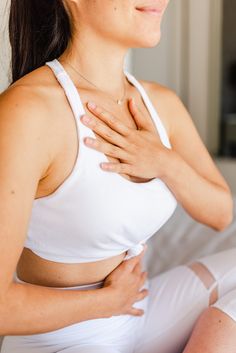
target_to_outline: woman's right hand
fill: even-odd
[[[146,289],[139,290],[144,284],[147,276],[147,272],[142,272],[141,261],[146,250],[147,246],[146,243],[144,249],[140,254],[129,259],[125,260],[112,271],[105,279],[103,288],[105,287],[109,292],[109,303],[106,304],[109,306],[110,316],[115,315],[121,315],[128,314],[136,316],[140,316],[144,314],[144,310],[132,307],[135,302],[144,299],[148,294],[148,290]]]

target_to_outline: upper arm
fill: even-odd
[[[2,293],[11,282],[13,274],[20,256],[26,236],[29,221],[34,198],[36,193],[39,180],[47,168],[50,159],[48,154],[47,131],[43,109],[40,109],[41,102],[29,90],[25,90],[24,87],[15,87],[0,94],[0,255],[0,289]]]
[[[163,118],[168,132],[170,142],[173,150],[177,152],[197,173],[206,179],[222,187],[230,192],[229,186],[217,168],[212,158],[204,144],[200,136],[190,115],[179,97],[172,91],[164,87],[155,84],[153,95],[155,98],[155,103],[161,119]]]
[[[206,147],[203,142],[198,132],[190,115],[179,98],[175,94],[173,98],[173,109],[174,109],[170,125],[170,141],[173,147],[189,165],[193,167],[198,173],[206,179],[230,191],[229,187],[227,183],[218,169]]]

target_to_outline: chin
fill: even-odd
[[[159,33],[158,36],[156,35],[152,37],[150,36],[151,37],[147,40],[145,44],[146,44],[145,47],[154,47],[158,45],[161,39],[161,33]]]
[[[135,42],[135,44],[133,43],[134,44],[133,47],[140,48],[150,48],[154,47],[158,45],[161,39],[161,31],[157,32],[159,33],[153,33],[155,34],[150,33],[149,35],[144,37],[140,36],[138,41]]]

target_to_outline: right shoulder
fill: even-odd
[[[20,120],[26,122],[31,115],[31,120],[38,120],[42,122],[45,115],[46,111],[42,98],[38,93],[37,90],[32,90],[31,86],[17,85],[11,86],[4,91],[0,95],[0,116],[1,122],[5,121],[6,119],[10,119],[16,123]]]
[[[0,133],[1,139],[8,139],[8,148],[18,148],[21,143],[25,142],[25,147],[28,146],[39,149],[44,157],[42,162],[46,165],[42,165],[43,173],[48,169],[52,161],[52,157],[54,153],[52,141],[53,119],[53,115],[50,110],[50,100],[46,93],[49,90],[45,90],[43,86],[39,85],[33,80],[29,81],[30,73],[27,79],[24,77],[13,84],[0,94]],[[33,78],[33,72],[31,76]]]
[[[51,100],[48,94],[49,91],[52,95],[58,93],[58,85],[55,77],[51,70],[48,66],[45,65],[36,69],[22,77],[11,85],[4,91],[0,95],[0,108],[1,110],[5,108],[16,109],[20,112],[25,111],[26,114],[31,111],[31,109],[35,110],[35,115],[36,117],[42,113],[42,118],[47,115],[49,111],[50,105]]]

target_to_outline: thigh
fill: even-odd
[[[199,316],[209,305],[209,292],[199,277],[187,266],[181,265],[152,278],[149,281],[149,294],[147,310],[143,318],[142,322],[138,327],[135,353],[150,352],[152,347],[156,347],[155,353],[176,353],[181,352],[189,337],[196,321]]]

